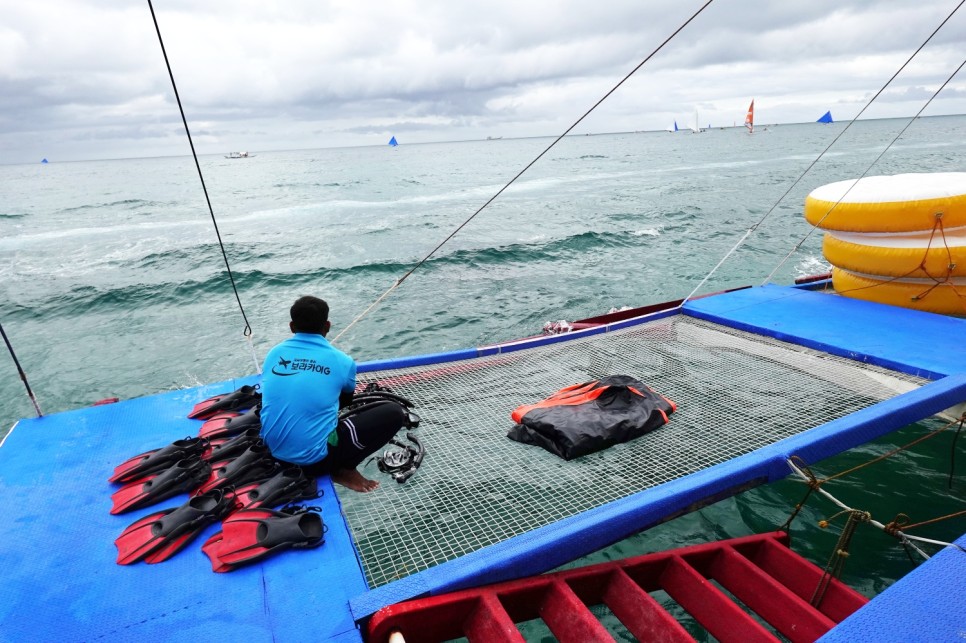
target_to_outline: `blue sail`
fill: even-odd
[[[43,164],[47,164],[48,162],[47,158],[43,158],[41,162]]]
[[[823,116],[819,118],[816,122],[821,123],[833,123],[833,119],[830,111],[827,111]]]
[[[678,125],[675,119],[674,124],[674,130],[675,132],[679,131]]]
[[[394,147],[398,145],[398,143],[396,140],[395,136],[392,136],[388,144],[389,145]]]

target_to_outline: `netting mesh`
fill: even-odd
[[[359,380],[380,382],[414,401],[423,423],[416,431],[428,449],[420,472],[401,486],[379,473],[370,462],[363,474],[383,480],[380,490],[370,494],[339,493],[371,587],[376,587],[500,541],[739,456],[920,385],[923,380],[679,315],[620,331],[519,352],[438,365],[364,374]],[[541,449],[509,440],[510,412],[519,405],[539,401],[561,387],[614,374],[632,375],[679,405],[669,424],[636,440],[567,462]]]

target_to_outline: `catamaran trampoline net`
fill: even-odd
[[[517,352],[434,365],[367,373],[359,380],[381,382],[413,401],[423,423],[415,430],[428,450],[421,469],[403,485],[380,473],[372,460],[362,472],[383,481],[379,490],[370,494],[339,493],[371,588],[379,586],[476,550],[728,460],[919,386],[923,380],[684,316],[677,315],[618,331]],[[678,405],[670,423],[636,440],[567,462],[542,449],[507,439],[511,411],[519,405],[537,402],[562,387],[615,374],[633,375]]]

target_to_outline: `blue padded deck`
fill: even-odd
[[[684,307],[685,314],[755,333],[762,334],[842,356],[931,379],[966,370],[966,350],[963,343],[966,336],[966,319],[945,316],[826,294],[807,289],[767,285],[689,301]]]
[[[197,401],[251,382],[241,380],[83,409],[19,422],[0,449],[0,504],[4,517],[0,524],[0,641],[246,641],[362,641],[347,609],[348,598],[367,588],[342,515],[339,500],[328,477],[319,481],[325,496],[307,504],[320,505],[327,530],[325,544],[317,549],[284,553],[250,567],[216,575],[200,548],[205,539],[221,527],[213,524],[183,551],[162,564],[115,565],[116,551],[113,541],[127,525],[152,512],[180,504],[187,496],[177,497],[142,510],[115,516],[109,514],[114,486],[106,482],[116,465],[134,455],[197,432],[201,422],[184,417]]]
[[[856,641],[874,641],[886,643],[905,643],[911,641],[963,641],[966,636],[966,552],[950,548],[946,548],[908,574],[819,639],[823,643],[852,643]],[[966,548],[966,535],[955,541],[961,547]]]

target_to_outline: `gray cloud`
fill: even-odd
[[[423,0],[348,4],[293,0],[282,3],[158,0],[155,9],[195,141],[201,153],[217,153],[240,146],[249,150],[340,145],[381,144],[388,131],[412,142],[558,134],[685,20],[696,7],[666,0],[594,2],[584,0],[466,3]],[[835,104],[837,120],[851,118],[954,7],[945,0],[876,0],[792,2],[717,0],[589,119],[585,131],[659,130],[700,110],[702,120],[727,126],[741,119],[751,97],[767,122],[810,121]],[[186,153],[183,131],[147,5],[126,0],[46,0],[41,3],[0,0],[5,22],[0,28],[0,163],[33,162],[42,156],[65,160]],[[956,16],[867,115],[878,117],[912,115],[961,60],[966,34],[966,15]],[[930,114],[966,112],[966,84],[956,80],[933,105]]]

